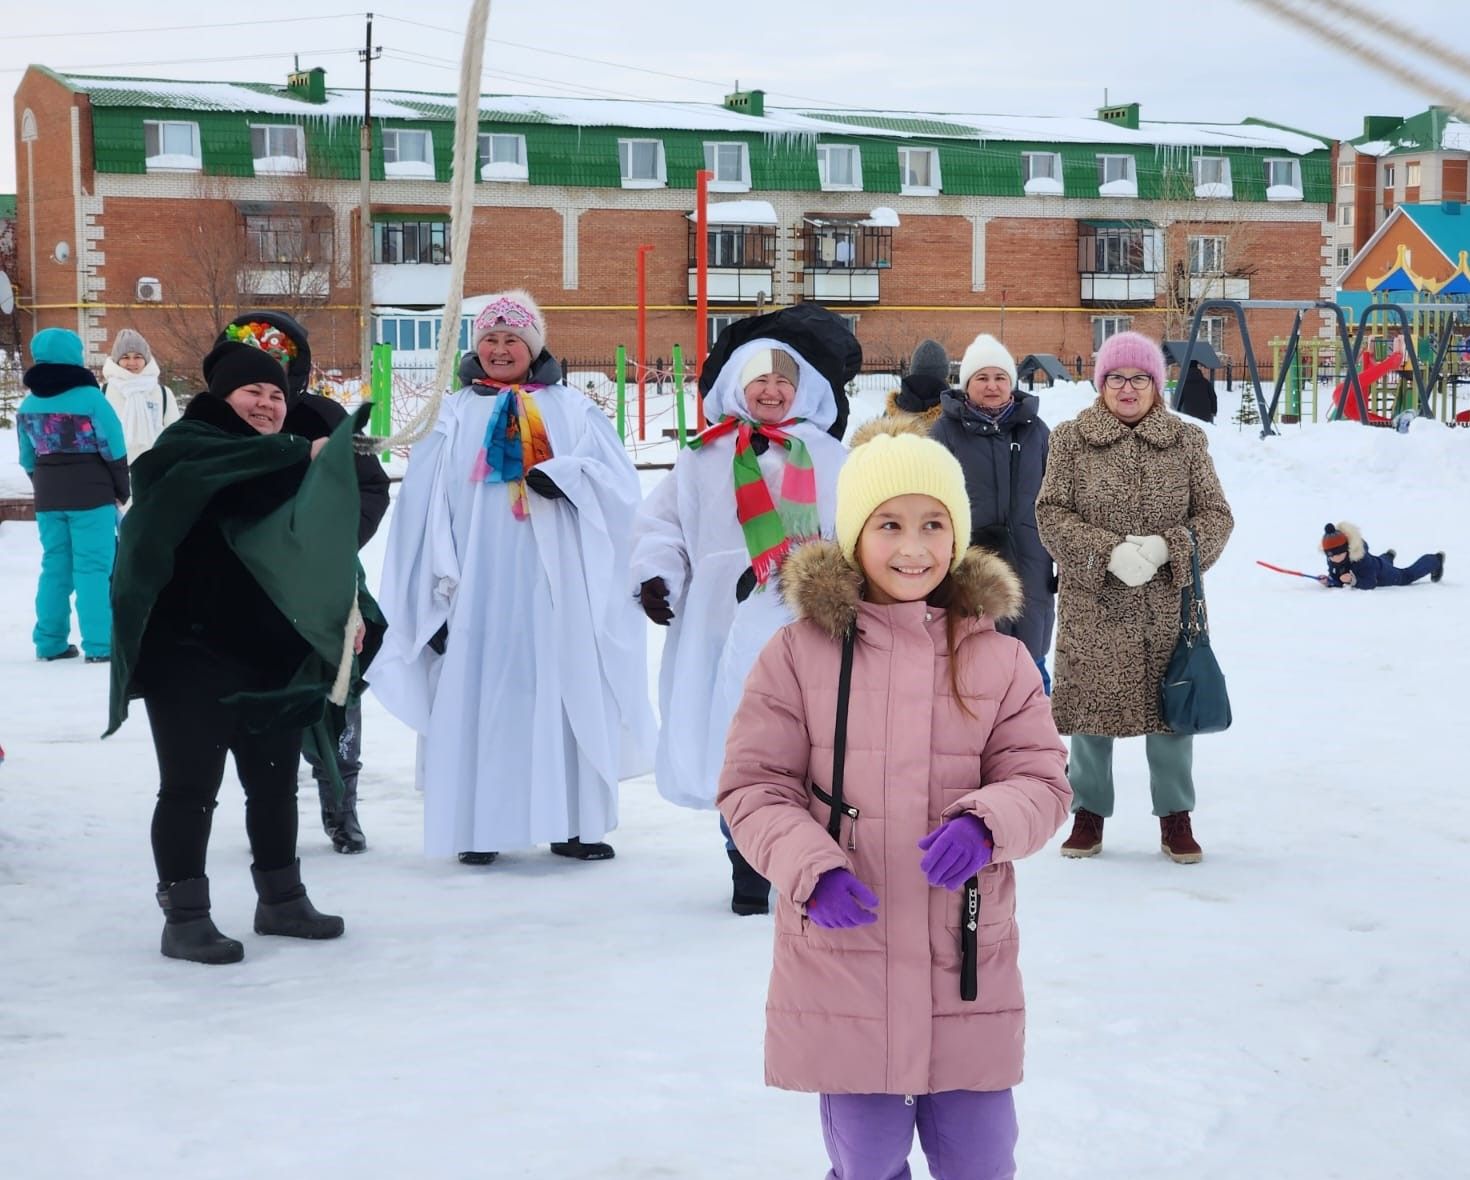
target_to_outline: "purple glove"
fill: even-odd
[[[984,822],[973,815],[965,814],[945,822],[918,842],[918,848],[927,851],[921,862],[921,867],[931,887],[957,890],[967,880],[990,862],[993,849],[993,839]]]
[[[876,908],[880,899],[846,868],[833,868],[822,874],[806,904],[807,917],[823,928],[847,928],[871,924],[877,921]]]

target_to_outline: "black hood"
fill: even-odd
[[[285,367],[290,387],[288,391],[293,400],[298,400],[306,390],[310,380],[312,365],[312,358],[307,329],[291,315],[279,311],[259,310],[244,313],[231,320],[228,326],[241,326],[253,322],[263,322],[277,328],[289,337],[297,347],[297,356]],[[216,345],[227,340],[222,330],[216,341]]]
[[[560,364],[547,349],[543,349],[532,365],[527,377],[527,384],[551,385],[562,384],[563,374]],[[485,380],[486,375],[476,352],[472,350],[462,355],[458,373],[461,386],[467,386],[478,380]]]
[[[895,400],[898,408],[911,413],[922,413],[939,405],[942,394],[948,390],[948,384],[944,379],[921,373],[911,373],[901,380],[900,387]]]

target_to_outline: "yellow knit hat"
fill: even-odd
[[[949,513],[956,542],[950,570],[957,567],[970,544],[971,512],[963,471],[959,461],[941,444],[914,430],[906,417],[880,419],[865,426],[854,439],[854,447],[838,473],[836,503],[836,539],[845,560],[858,569],[855,552],[859,536],[869,516],[885,501],[906,494],[928,495],[942,503]]]

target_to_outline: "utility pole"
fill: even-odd
[[[381,53],[381,47],[374,47],[372,41],[373,13],[367,15],[365,50],[359,51],[359,59],[365,64],[364,110],[360,136],[360,235],[359,266],[360,280],[359,327],[361,363],[360,376],[363,389],[367,388],[371,372],[372,350],[372,315],[373,293],[372,272],[371,167],[372,127],[371,104],[371,64]]]

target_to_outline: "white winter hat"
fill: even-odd
[[[963,392],[974,373],[983,368],[992,367],[1006,371],[1014,387],[1017,379],[1016,365],[1012,356],[996,338],[988,334],[979,334],[966,350],[960,367],[958,388]]]

